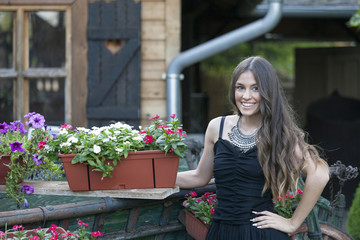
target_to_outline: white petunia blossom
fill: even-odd
[[[72,143],[77,143],[78,141],[79,140],[75,137],[72,136],[66,141]]]
[[[94,145],[93,148],[94,153],[96,153],[96,154],[100,153],[101,149],[101,147],[97,145]]]

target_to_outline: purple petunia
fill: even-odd
[[[36,113],[36,114],[31,115],[29,118],[28,124],[31,124],[33,128],[43,128],[44,126],[45,120],[44,116],[43,116],[40,114]]]
[[[20,130],[18,131],[21,133],[25,133],[27,132],[24,126],[21,122],[22,121],[18,120],[10,123],[10,128],[14,131]]]
[[[27,194],[32,194],[34,192],[34,188],[33,185],[28,186],[30,185],[22,185],[22,187],[21,191],[26,193]]]
[[[7,133],[9,126],[6,122],[2,122],[4,123],[0,123],[0,133],[5,133],[3,134]]]
[[[22,144],[24,143],[20,143],[16,141],[12,143],[9,143],[10,147],[11,147],[11,151],[13,152],[18,151],[26,152],[26,151],[23,147],[22,149]]]
[[[29,208],[29,205],[27,200],[25,198],[24,201],[24,206],[25,208]]]
[[[37,154],[33,154],[32,158],[33,162],[34,160],[37,166],[39,166],[41,164],[45,164],[45,161],[44,163],[43,158],[40,158],[39,160],[39,155]]]

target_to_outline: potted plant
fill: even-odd
[[[276,201],[274,201],[274,207],[280,216],[282,216],[286,218],[291,218],[298,203],[300,202],[303,191],[299,188],[298,190],[294,192],[288,191],[286,195],[282,197],[282,195],[276,198]]]
[[[183,203],[183,205],[186,209],[185,214],[186,212],[185,220],[187,233],[195,239],[200,240],[205,239],[207,233],[215,211],[215,206],[217,202],[216,194],[209,192],[204,193],[202,196],[198,197],[196,193],[191,191],[190,193],[186,195],[187,199]]]
[[[38,171],[42,171],[45,177],[49,179],[54,176],[60,176],[64,173],[61,169],[61,165],[54,163],[57,159],[52,158],[43,153],[44,146],[51,136],[46,130],[45,120],[42,115],[34,112],[24,115],[24,118],[29,118],[25,125],[32,127],[32,131],[30,136],[27,135],[27,130],[20,120],[14,121],[9,124],[5,123],[0,124],[0,168],[4,170],[0,170],[0,184],[6,184],[6,195],[17,202],[19,207],[22,202],[26,208],[28,205],[25,195],[33,193],[34,189],[32,185],[28,186],[28,185],[21,184],[22,180]]]
[[[84,128],[74,128],[70,125],[61,125],[60,133],[56,137],[51,139],[45,148],[49,155],[59,154],[63,162],[67,179],[72,191],[134,188],[171,187],[162,180],[166,180],[170,177],[157,174],[157,172],[168,173],[172,173],[172,186],[174,186],[175,182],[179,158],[183,157],[187,148],[183,141],[186,135],[182,128],[182,124],[175,117],[175,115],[171,115],[171,121],[167,122],[162,121],[159,116],[152,117],[153,124],[145,128],[135,129],[131,126],[127,124],[119,122],[101,127],[94,127],[90,129]],[[75,180],[75,183],[84,183],[84,186],[80,186],[74,185],[73,178],[73,173],[75,178],[80,177],[84,180]],[[169,168],[168,163],[175,163],[175,167]],[[135,165],[133,173],[129,168]]]
[[[104,235],[100,231],[92,232],[86,231],[86,228],[89,224],[83,222],[83,221],[79,220],[78,223],[79,228],[73,232],[67,231],[64,229],[53,224],[48,228],[43,228],[37,227],[39,228],[29,230],[25,230],[22,225],[14,225],[11,229],[4,232],[0,231],[0,240],[11,239],[19,239],[42,240],[50,240],[61,239],[68,240],[72,239],[87,240],[91,240]]]

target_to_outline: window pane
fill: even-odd
[[[45,117],[47,125],[57,125],[64,124],[65,114],[64,115],[65,109],[65,78],[56,78],[52,79],[29,79],[30,85],[30,112],[36,112],[41,114]]]
[[[65,67],[65,12],[61,11],[37,11],[35,12],[29,12],[29,65],[31,68],[50,67]]]
[[[0,79],[0,123],[6,122],[8,123],[12,121],[13,121],[13,91],[14,81],[11,79]]]
[[[14,16],[13,12],[0,11],[0,68],[13,68],[13,16]]]

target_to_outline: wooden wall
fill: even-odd
[[[180,51],[180,28],[181,4],[181,0],[142,0],[142,5],[141,16],[142,20],[141,27],[141,59],[141,125],[146,126],[149,122],[149,118],[158,114],[161,118],[166,119],[167,115],[166,84],[166,80],[162,79],[162,74],[166,72],[168,65],[171,61]]]

